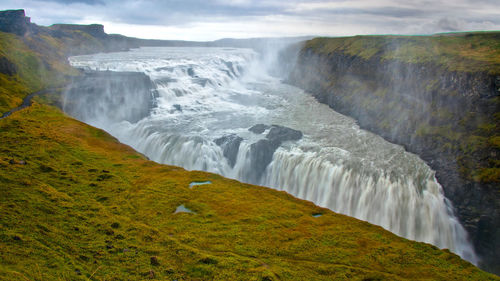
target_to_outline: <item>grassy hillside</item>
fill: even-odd
[[[56,85],[64,83],[64,75],[73,75],[77,72],[66,63],[66,59],[61,52],[52,47],[49,40],[43,39],[39,37],[26,37],[22,38],[13,34],[0,32],[0,59],[7,61],[6,64],[11,65],[11,73],[6,73],[5,69],[0,72],[0,112],[4,112],[14,107],[18,106],[22,103],[22,99],[30,93],[40,90],[50,85]]]
[[[432,36],[364,36],[329,38],[316,38],[307,42],[306,47],[313,49],[316,53],[327,54],[332,54],[339,51],[355,56],[359,56],[367,60],[375,56],[379,56],[383,59],[388,60],[394,59],[410,63],[433,63],[441,66],[448,71],[485,72],[492,74],[500,74],[500,32],[477,32],[475,33],[462,33],[440,34]]]
[[[394,235],[376,226],[326,210],[278,191],[244,184],[209,173],[186,171],[180,168],[153,163],[104,132],[67,117],[53,107],[37,103],[0,121],[0,183],[0,258],[0,280],[113,280],[150,278],[188,280],[330,280],[334,279],[375,280],[429,279],[438,280],[494,280],[493,276],[485,273],[455,255],[427,244],[412,242]],[[182,204],[195,213],[173,213]],[[211,184],[189,187],[192,181],[210,181]]]
[[[379,227],[320,208],[310,203],[271,189],[244,184],[209,173],[185,171],[181,168],[157,164],[150,161],[104,132],[68,117],[49,103],[58,99],[58,92],[40,98],[31,106],[0,120],[0,271],[0,280],[141,280],[145,279],[182,280],[383,280],[429,279],[436,280],[498,280],[455,255],[427,244],[413,242],[399,237]],[[68,47],[59,39],[51,37],[22,38],[1,33],[0,53],[17,69],[15,73],[3,74],[0,96],[4,101],[1,110],[17,104],[28,92],[61,84],[72,71],[60,58]],[[193,212],[175,213],[181,204]],[[191,182],[205,182],[209,184],[190,187]]]

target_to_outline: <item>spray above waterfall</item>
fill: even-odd
[[[153,97],[154,105],[147,104],[148,113],[134,118],[127,116],[97,116],[99,112],[113,111],[117,93],[102,94],[85,92],[86,86],[73,87],[66,95],[65,110],[83,121],[102,128],[157,162],[181,166],[191,170],[204,170],[243,181],[279,189],[337,212],[356,217],[381,226],[403,237],[433,244],[441,248],[447,248],[475,264],[477,260],[463,228],[455,217],[451,205],[444,196],[441,187],[434,177],[434,172],[417,156],[406,152],[402,147],[387,142],[380,137],[360,129],[354,120],[333,111],[296,88],[282,83],[278,79],[268,76],[258,62],[258,55],[250,49],[220,48],[143,48],[124,53],[114,53],[75,57],[70,59],[73,66],[94,70],[145,73],[154,86],[150,91],[139,88],[147,93],[138,96]],[[138,113],[136,99],[119,99],[120,112],[127,114]],[[138,85],[130,79],[124,79],[124,83],[132,88]],[[73,98],[77,92],[79,96],[92,95],[92,98]],[[103,110],[84,110],[80,107]]]

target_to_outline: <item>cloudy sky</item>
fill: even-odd
[[[143,38],[174,39],[207,41],[222,38],[239,38],[313,35],[334,36],[365,34],[429,34],[439,32],[482,30],[500,30],[500,0],[328,0],[235,0],[231,1],[219,0],[1,0],[0,9],[24,9],[34,22],[40,25],[50,25],[56,23],[77,23],[81,24],[98,23],[104,24],[106,33],[116,33]]]

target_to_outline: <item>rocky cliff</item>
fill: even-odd
[[[296,53],[290,48],[281,58],[290,72],[288,82],[308,91],[320,101],[327,104],[337,111],[357,119],[361,127],[377,133],[392,142],[403,145],[406,149],[419,155],[435,170],[437,179],[443,186],[446,196],[451,200],[462,223],[468,231],[478,253],[482,258],[483,268],[500,273],[500,247],[500,125],[500,33],[476,33],[421,37],[373,36],[329,39],[319,38],[306,42]],[[296,62],[293,57],[294,53],[298,54]]]

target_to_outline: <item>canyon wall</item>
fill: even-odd
[[[370,36],[342,38],[318,38],[290,48],[281,54],[282,65],[288,73],[288,82],[305,90],[322,102],[339,112],[355,118],[362,127],[378,134],[390,141],[404,146],[407,150],[417,154],[436,171],[436,177],[443,186],[446,196],[453,204],[456,213],[469,234],[478,253],[482,258],[482,268],[499,273],[500,233],[500,198],[499,194],[500,168],[500,111],[500,33],[478,33],[474,34],[458,34],[424,37]]]

